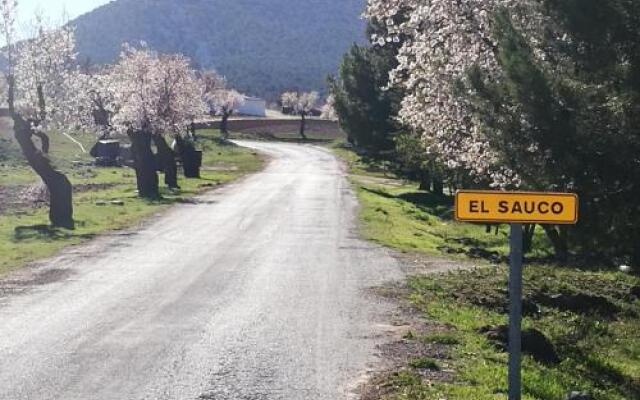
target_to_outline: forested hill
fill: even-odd
[[[144,41],[160,52],[180,52],[192,58],[197,66],[214,68],[227,77],[234,87],[252,94],[273,98],[286,89],[315,90],[324,88],[326,75],[335,71],[342,55],[352,43],[364,41],[364,22],[360,17],[366,0],[115,0],[71,22],[77,29],[78,49],[82,57],[88,57],[93,63],[110,63],[119,55],[122,42],[136,43]]]

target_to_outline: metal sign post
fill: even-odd
[[[456,193],[455,210],[456,220],[464,222],[491,223],[511,223],[510,244],[509,305],[509,325],[508,340],[509,362],[508,368],[509,400],[521,400],[521,349],[522,299],[523,265],[523,224],[545,224],[568,225],[576,224],[578,220],[578,195],[567,193],[486,191],[460,191]]]
[[[510,263],[509,286],[509,330],[508,339],[509,361],[508,371],[509,385],[509,400],[521,400],[521,333],[522,311],[522,291],[523,269],[523,229],[522,224],[511,224],[510,243]]]

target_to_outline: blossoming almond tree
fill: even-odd
[[[293,107],[296,101],[297,101],[298,93],[296,92],[286,92],[281,95],[281,101],[283,109],[283,112],[288,113],[293,112]]]
[[[426,151],[437,154],[443,163],[451,169],[465,169],[476,181],[486,182],[496,187],[517,186],[521,183],[520,176],[500,160],[502,156],[493,149],[479,119],[471,112],[473,106],[466,95],[469,89],[464,83],[471,68],[480,68],[489,79],[500,79],[501,72],[497,58],[497,44],[492,31],[492,16],[501,8],[508,9],[521,31],[535,43],[542,34],[540,30],[542,15],[538,10],[539,2],[527,0],[469,0],[461,1],[439,0],[369,0],[366,14],[368,18],[387,23],[389,36],[372,38],[379,44],[402,41],[398,56],[399,66],[390,74],[392,85],[398,85],[405,94],[399,116],[403,123],[421,132]],[[396,20],[405,21],[395,25]]]
[[[112,66],[103,66],[101,67],[93,67],[82,70],[78,70],[73,78],[76,82],[76,97],[80,106],[76,107],[77,113],[76,120],[80,123],[84,130],[93,132],[100,137],[106,137],[114,132],[114,128],[112,119],[118,109],[118,105],[116,101],[115,84],[113,81]]]
[[[465,170],[479,183],[501,188],[522,187],[538,190],[564,190],[581,191],[581,210],[597,214],[607,195],[604,183],[616,167],[608,167],[600,176],[588,174],[585,169],[603,150],[584,146],[581,162],[575,147],[582,142],[602,144],[603,131],[625,132],[624,123],[617,127],[602,115],[617,115],[610,120],[624,120],[620,99],[627,97],[616,92],[626,85],[608,86],[616,80],[614,71],[629,71],[633,62],[626,52],[637,53],[636,49],[624,41],[629,20],[636,20],[633,2],[603,3],[583,14],[578,3],[528,0],[474,0],[458,1],[436,0],[368,0],[367,17],[388,23],[390,36],[374,38],[382,45],[402,36],[403,44],[397,58],[399,64],[389,78],[406,93],[400,113],[401,120],[421,133],[425,148],[436,155],[451,169]],[[544,229],[553,244],[558,258],[565,259],[568,253],[567,229],[545,225]],[[598,216],[592,220],[611,221],[609,225],[594,223],[584,243],[600,239],[597,233],[621,225],[616,217]],[[602,43],[614,42],[602,61],[618,65],[611,67],[605,63],[590,65],[584,62]],[[580,27],[590,24],[618,32],[610,35],[605,29],[597,34],[591,32],[580,42]],[[628,233],[621,242],[638,233],[627,225]],[[395,16],[404,13],[403,23],[394,24]],[[531,226],[527,236],[529,244],[535,226]],[[600,76],[598,68],[611,68]],[[615,189],[613,198],[625,191]],[[578,229],[585,229],[588,223],[583,222]],[[595,132],[594,139],[584,139]]]
[[[116,130],[127,134],[131,140],[139,195],[146,198],[159,198],[159,188],[154,155],[151,147],[152,141],[156,146],[164,165],[167,184],[172,187],[177,187],[177,178],[174,155],[163,136],[168,133],[180,135],[196,117],[205,113],[205,106],[202,100],[202,90],[195,73],[189,66],[189,60],[179,55],[159,55],[145,47],[138,49],[125,45],[119,61],[113,68],[111,77],[117,108],[112,120]]]
[[[286,92],[282,94],[281,99],[283,107],[290,108],[293,112],[301,117],[300,135],[304,140],[308,139],[305,133],[306,125],[306,119],[316,105],[319,99],[319,94],[315,92],[298,93],[294,92]]]
[[[158,133],[153,136],[156,147],[165,173],[165,184],[171,188],[178,188],[177,175],[177,165],[174,151],[169,147],[162,133],[169,134],[179,138],[186,130],[187,126],[193,122],[196,118],[206,113],[206,107],[202,99],[203,88],[195,73],[189,66],[189,60],[181,55],[160,55],[158,64],[161,81],[160,91],[157,101],[157,117]]]
[[[338,119],[338,115],[335,108],[335,96],[332,94],[327,97],[326,101],[321,110],[322,111],[321,118],[327,119],[333,121],[339,120]]]
[[[245,101],[245,97],[235,90],[228,88],[226,80],[213,71],[207,71],[202,74],[202,84],[204,88],[204,100],[208,106],[210,115],[219,115],[221,118],[220,130],[224,138],[227,139],[229,134],[228,129],[228,120],[238,108],[242,106]]]
[[[29,165],[40,177],[48,189],[50,201],[49,217],[52,226],[74,229],[72,194],[72,187],[67,177],[53,166],[48,156],[50,142],[48,134],[51,129],[64,128],[72,124],[76,102],[73,93],[74,89],[73,70],[75,62],[75,43],[73,29],[68,27],[57,29],[49,29],[40,19],[36,20],[34,38],[16,44],[16,16],[17,2],[13,0],[2,0],[0,4],[1,24],[0,28],[5,41],[7,94],[7,102],[10,115],[14,123],[14,135]],[[34,138],[39,139],[39,146],[34,142]]]

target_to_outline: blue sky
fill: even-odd
[[[47,17],[54,21],[60,20],[65,9],[71,19],[77,16],[92,10],[101,5],[109,2],[112,0],[18,0],[18,12],[20,22],[29,21],[37,9],[42,10]]]

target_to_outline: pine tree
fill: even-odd
[[[482,118],[486,131],[503,162],[520,175],[527,189],[574,191],[581,196],[581,221],[575,229],[546,228],[559,256],[565,256],[570,248],[597,258],[613,260],[617,255],[632,258],[636,266],[640,266],[640,160],[640,30],[640,3],[632,0],[615,0],[604,2],[596,0],[547,0],[545,5],[548,19],[546,29],[550,32],[564,32],[566,35],[549,35],[543,47],[550,49],[549,56],[543,63],[534,54],[533,45],[516,29],[508,11],[504,10],[495,16],[498,61],[504,73],[504,79],[499,82],[489,81],[478,68],[469,72],[477,115]]]

